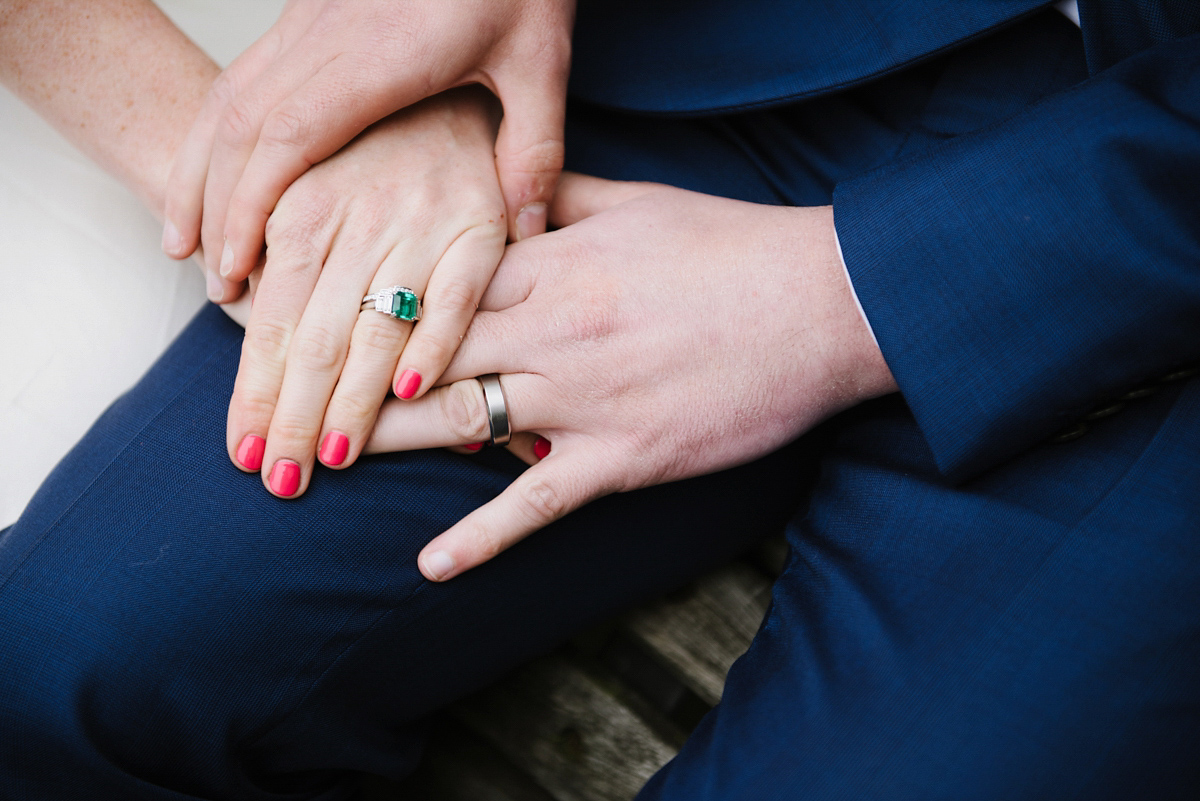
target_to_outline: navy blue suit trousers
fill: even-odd
[[[227,462],[224,445],[225,412],[241,345],[241,330],[209,306],[139,384],[110,408],[46,482],[17,524],[0,535],[0,800],[339,800],[353,796],[358,771],[401,777],[415,766],[427,716],[598,619],[676,586],[786,526],[792,552],[763,628],[730,675],[723,700],[640,797],[650,800],[1195,798],[1200,783],[1200,380],[1170,383],[1069,443],[1037,443],[967,478],[950,478],[901,395],[852,408],[762,461],[723,473],[602,499],[447,584],[426,583],[414,565],[422,544],[502,489],[522,467],[506,453],[421,452],[366,458],[348,471],[318,471],[303,498],[280,502]],[[569,167],[612,178],[653,180],[762,203],[829,204],[835,185],[997,121],[1087,77],[1079,32],[1049,12],[857,89],[772,109],[685,119],[646,116],[575,103],[568,124]]]

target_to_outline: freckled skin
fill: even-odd
[[[0,81],[68,137],[76,146],[133,190],[155,214],[161,215],[167,175],[174,156],[219,69],[151,3],[144,0],[89,0],[85,5],[70,0],[0,1]]]

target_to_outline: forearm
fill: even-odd
[[[155,214],[161,216],[164,190],[174,155],[199,110],[207,90],[219,68],[148,0],[88,0],[87,4],[65,0],[0,0],[0,80],[90,157],[133,190]]]
[[[842,183],[833,196],[841,245],[856,289],[896,379],[945,475],[966,480],[1076,423],[1093,406],[1200,357],[1200,217],[1194,197],[1200,162],[1200,43],[1199,35],[1150,49],[1066,91],[1055,94],[995,125],[949,140],[938,147]]]

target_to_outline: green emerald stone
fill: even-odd
[[[415,319],[417,315],[419,306],[417,298],[415,294],[409,291],[398,291],[392,297],[392,315],[399,319],[411,321]]]

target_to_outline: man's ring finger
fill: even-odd
[[[494,446],[507,444],[511,438],[511,432],[508,413],[505,399],[499,376],[493,373],[480,376],[475,379],[480,383],[483,393],[488,415],[490,434],[490,444]]]

